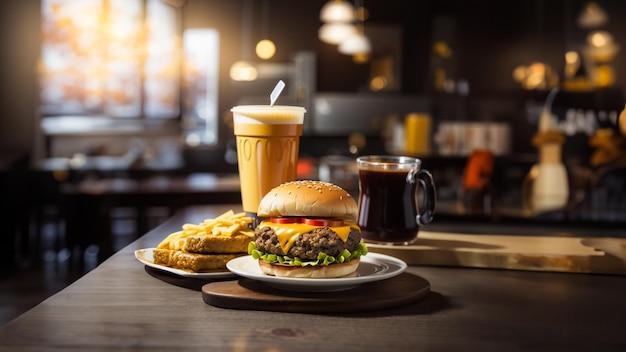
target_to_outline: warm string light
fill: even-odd
[[[238,81],[254,81],[258,77],[258,73],[256,68],[249,62],[244,60],[238,60],[231,66],[230,71],[230,76],[233,80]]]
[[[605,29],[601,28],[609,22],[609,17],[606,11],[599,5],[595,2],[589,2],[584,5],[579,14],[577,21],[577,26],[581,29],[588,31],[585,43],[582,48],[581,54],[585,68],[585,74],[583,77],[588,84],[589,88],[598,87],[596,88],[608,87],[615,84],[615,72],[612,63],[620,49],[620,45],[616,43],[611,33]]]
[[[368,37],[364,33],[363,25],[359,25],[354,33],[345,39],[339,44],[338,51],[343,54],[350,55],[365,54],[371,52],[371,43]]]
[[[250,0],[246,0],[243,7],[242,24],[242,53],[243,59],[237,61],[230,67],[230,78],[236,81],[253,81],[257,79],[258,75],[256,67],[249,62],[249,52],[251,49],[251,43],[250,39],[251,33],[251,26],[253,9],[253,5]]]
[[[276,49],[275,45],[271,40],[267,39],[262,39],[262,40],[258,42],[255,48],[255,51],[258,57],[265,60],[271,59],[275,54],[276,53]]]
[[[323,6],[320,12],[320,20],[325,23],[349,23],[354,21],[355,17],[355,10],[352,4],[341,0],[331,0]]]
[[[587,2],[581,11],[577,20],[577,24],[580,28],[587,29],[591,29],[600,27],[608,23],[608,16],[605,10],[598,5],[597,3],[593,2]]]
[[[323,42],[334,45],[337,45],[355,33],[356,29],[353,24],[347,23],[326,23],[319,28],[318,35]]]
[[[276,51],[276,47],[273,41],[269,39],[269,35],[270,15],[269,0],[263,0],[262,9],[262,39],[256,44],[255,51],[257,56],[262,59],[265,60],[271,59],[275,55]]]
[[[528,90],[546,91],[555,88],[559,86],[559,75],[557,71],[552,68],[549,64],[540,60],[536,60],[528,65],[520,65],[514,68],[512,74],[513,80],[519,83],[523,89]],[[536,5],[537,17],[537,41],[538,51],[542,53],[543,39],[544,6],[538,4]]]
[[[353,56],[355,62],[360,63],[367,62],[370,53],[372,49],[370,39],[364,34],[363,23],[367,15],[367,11],[362,5],[362,1],[356,7],[349,3],[341,0],[333,0],[325,4],[322,8],[320,14],[320,19],[325,23],[319,28],[318,35],[320,40],[328,44],[337,45],[340,53]]]

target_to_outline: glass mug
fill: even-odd
[[[357,222],[361,229],[362,237],[367,242],[390,244],[410,244],[416,240],[420,226],[428,224],[432,221],[436,203],[436,190],[432,176],[428,170],[421,169],[421,159],[403,156],[377,155],[357,157],[357,164],[359,179],[358,217]],[[418,197],[418,182],[424,192],[422,197]],[[422,199],[423,209],[418,206],[418,199]]]

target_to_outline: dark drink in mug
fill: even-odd
[[[359,197],[358,201],[359,211],[357,223],[360,227],[364,240],[371,242],[394,244],[408,244],[416,240],[420,226],[431,223],[436,201],[434,182],[428,170],[421,170],[421,160],[416,158],[397,156],[366,156],[357,158],[357,163],[359,175]],[[416,194],[421,187],[424,192],[424,209],[420,211]]]

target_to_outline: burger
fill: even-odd
[[[288,182],[276,187],[266,194],[259,204],[257,216],[264,219],[255,227],[255,239],[249,244],[248,253],[257,260],[263,273],[280,277],[313,278],[333,278],[347,276],[356,273],[361,257],[367,254],[367,246],[362,242],[360,229],[355,221],[358,211],[357,204],[351,195],[339,186],[326,182],[305,180]]]

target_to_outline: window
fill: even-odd
[[[177,9],[159,0],[42,0],[42,49],[39,67],[41,96],[41,112],[44,116],[63,115],[96,115],[120,118],[141,118],[152,119],[177,118],[180,110],[180,26]]]
[[[219,57],[219,35],[216,29],[198,28],[185,29],[183,36],[184,59],[183,64],[183,119],[185,130],[189,131],[185,139],[188,144],[194,146],[202,144],[216,144],[218,136],[218,105]]]

